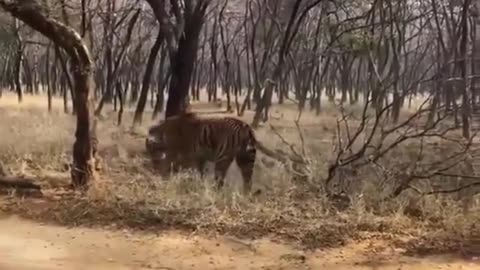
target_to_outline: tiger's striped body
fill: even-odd
[[[198,118],[192,113],[187,113],[182,115],[173,117],[166,120],[160,124],[152,127],[149,131],[149,137],[146,141],[146,145],[147,151],[151,154],[155,166],[160,167],[160,171],[168,171],[175,170],[181,167],[196,167],[202,176],[206,161],[213,161],[215,164],[215,177],[218,187],[222,187],[228,169],[233,161],[235,160],[240,169],[244,183],[244,191],[247,192],[251,191],[253,169],[256,156],[256,147],[257,143],[252,128],[246,123],[238,119],[229,117],[221,118]]]

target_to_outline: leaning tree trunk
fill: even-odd
[[[77,113],[76,141],[73,146],[73,154],[72,183],[73,187],[87,187],[88,182],[93,179],[93,164],[94,158],[93,153],[96,152],[92,147],[90,136],[90,127],[93,116],[90,109],[90,105],[93,101],[91,98],[91,91],[94,87],[92,72],[93,68],[93,62],[89,51],[78,33],[73,29],[64,25],[48,15],[44,12],[45,8],[40,5],[36,0],[18,0],[14,1],[6,0],[0,0],[0,6],[5,10],[31,27],[44,35],[66,51],[71,56],[72,72],[75,84],[75,105]]]
[[[140,97],[138,101],[134,117],[133,125],[140,124],[142,123],[142,119],[145,106],[147,101],[148,93],[150,86],[151,77],[155,64],[156,59],[161,47],[164,37],[162,29],[159,29],[155,42],[151,48],[149,57],[147,63],[143,79],[142,86],[140,93]]]
[[[160,61],[158,67],[157,89],[157,93],[155,105],[152,115],[152,119],[156,119],[159,113],[163,112],[165,103],[165,89],[168,84],[171,72],[169,68],[168,70],[164,69],[165,64],[167,55],[167,50],[163,50],[160,55]],[[163,74],[166,73],[166,75]]]
[[[166,118],[176,115],[186,110],[188,92],[193,72],[193,66],[196,59],[199,37],[203,24],[206,11],[209,1],[203,1],[198,3],[193,13],[188,14],[183,31],[180,37],[177,50],[174,55],[171,65],[171,70],[172,70],[169,88],[169,95],[166,108],[165,117]]]
[[[285,32],[282,37],[280,48],[278,54],[278,60],[273,70],[271,79],[277,84],[283,72],[283,68],[284,62],[292,42],[292,41],[298,33],[298,29],[301,23],[305,18],[309,10],[313,8],[323,0],[315,0],[307,6],[300,12],[300,9],[302,0],[296,0],[293,5],[293,7]],[[267,116],[271,101],[275,84],[271,83],[270,79],[268,79],[269,83],[266,84],[264,92],[257,106],[252,123],[252,127],[258,127],[263,111]]]

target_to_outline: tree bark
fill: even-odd
[[[199,37],[202,28],[207,7],[208,7],[209,1],[202,1],[198,2],[193,12],[185,16],[185,24],[182,35],[180,37],[177,50],[173,58],[171,69],[172,70],[169,89],[169,96],[167,102],[165,117],[166,118],[173,116],[185,111],[186,107],[186,101],[193,71],[193,66],[196,59]]]

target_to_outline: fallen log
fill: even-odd
[[[0,194],[11,194],[8,192],[13,190],[16,196],[35,197],[43,197],[43,194],[40,185],[34,184],[32,180],[24,177],[14,176],[0,176]]]
[[[3,176],[1,177],[0,178],[0,188],[7,188],[22,189],[26,189],[41,190],[41,187],[38,185],[33,183],[33,180],[27,178],[14,176]]]
[[[32,179],[27,178],[23,176],[11,176],[7,169],[0,160],[0,190],[10,189],[14,189],[16,191],[20,194],[27,195],[42,195],[42,189],[40,185],[34,184]]]

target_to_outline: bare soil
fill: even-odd
[[[428,269],[480,269],[480,263],[474,258],[461,258],[455,254],[418,258],[402,255],[403,250],[393,248],[386,242],[379,240],[371,240],[348,244],[341,248],[305,252],[297,250],[293,247],[275,242],[272,238],[252,241],[238,240],[232,237],[209,237],[170,231],[159,235],[122,230],[118,231],[100,229],[68,228],[31,222],[14,216],[5,216],[0,219],[0,270],[79,269],[272,269],[330,269],[334,270],[349,269],[413,270]]]

